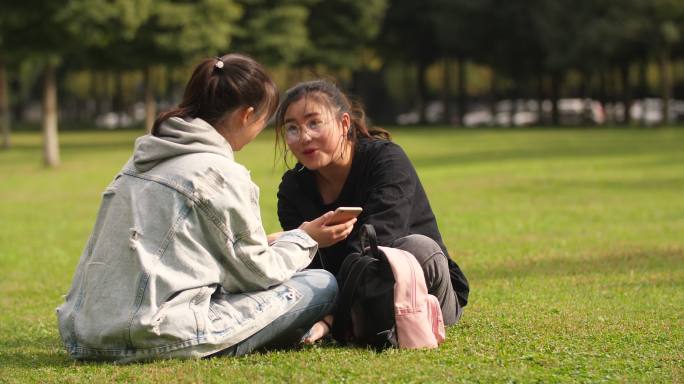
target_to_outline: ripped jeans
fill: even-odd
[[[325,270],[317,269],[299,271],[288,281],[284,283],[293,287],[303,295],[302,299],[289,311],[255,334],[239,343],[216,353],[211,356],[242,356],[258,350],[283,349],[292,347],[298,344],[304,334],[319,320],[332,311],[337,295],[337,283],[334,276]]]

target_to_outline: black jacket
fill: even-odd
[[[468,281],[459,267],[450,257],[437,226],[436,220],[422,185],[412,164],[400,146],[390,141],[380,140],[360,139],[355,146],[355,151],[350,172],[337,200],[330,204],[324,204],[317,187],[314,174],[299,164],[284,174],[278,192],[278,215],[283,230],[290,230],[298,227],[304,221],[311,221],[326,212],[341,206],[361,206],[363,210],[350,236],[344,241],[321,250],[309,268],[324,268],[335,275],[338,271],[345,256],[351,253],[359,251],[358,230],[362,224],[372,224],[376,229],[379,245],[386,245],[398,238],[413,234],[422,234],[434,239],[440,246],[449,260],[449,267],[452,284],[458,296],[460,304],[464,306],[467,302],[469,290]]]

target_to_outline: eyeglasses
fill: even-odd
[[[310,138],[319,138],[326,130],[325,122],[317,118],[312,118],[302,125],[292,122],[284,124],[284,135],[287,142],[291,144],[299,142],[303,135],[304,128],[307,130]]]

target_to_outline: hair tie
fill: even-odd
[[[215,67],[219,69],[222,69],[224,67],[224,63],[221,57],[216,57],[217,62],[215,63]]]

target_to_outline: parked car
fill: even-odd
[[[653,125],[663,123],[663,101],[659,98],[648,98],[644,99],[635,100],[632,105],[630,111],[630,116],[633,120],[642,122],[647,125]],[[668,118],[668,122],[675,122],[684,120],[684,101],[671,99],[669,103]]]
[[[488,104],[480,102],[471,104],[463,119],[463,125],[467,127],[486,126],[527,126],[551,121],[552,109],[552,102],[544,99],[540,104],[538,100],[515,99],[515,112],[511,122],[511,113],[514,103],[510,100],[501,100],[496,103],[496,115],[492,114],[491,108]],[[585,98],[563,98],[558,101],[558,108],[560,124],[565,125],[581,125],[594,124],[599,125],[608,122],[621,121],[625,110],[622,103],[608,103],[604,106],[596,100]],[[642,121],[650,125],[663,123],[662,100],[657,97],[634,101],[630,110],[630,116],[635,121]],[[442,101],[430,101],[426,110],[426,120],[430,123],[438,123],[443,121],[444,108]],[[672,99],[669,105],[669,122],[684,121],[684,101]],[[419,124],[419,113],[414,110],[397,116],[396,122],[401,125],[414,124]],[[450,121],[455,125],[458,120],[455,116],[451,116]],[[456,111],[455,105],[451,110]]]
[[[134,120],[128,114],[124,113],[109,112],[103,114],[96,117],[95,124],[97,127],[107,129],[113,130],[113,129],[129,127],[134,124]]]

